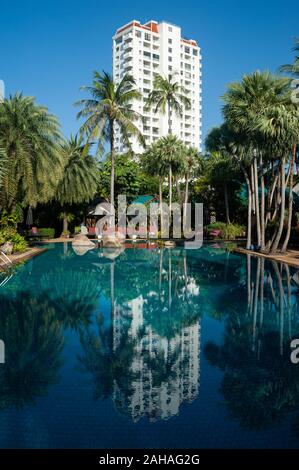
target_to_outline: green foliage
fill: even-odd
[[[35,207],[38,202],[46,202],[53,197],[57,186],[57,180],[61,177],[62,165],[60,147],[61,137],[58,120],[48,112],[47,108],[37,105],[32,97],[25,97],[20,94],[5,99],[0,105],[0,158],[3,163],[2,176],[0,191],[0,207],[10,210],[17,203],[27,206]]]
[[[7,228],[2,228],[0,231],[0,245],[5,244],[3,243],[9,242],[13,243],[13,252],[15,253],[24,251],[27,247],[27,243],[23,236],[22,236],[17,232],[15,228],[11,227],[5,227]]]
[[[105,72],[101,73],[95,71],[93,81],[91,87],[82,87],[81,89],[89,92],[92,99],[83,99],[76,103],[76,105],[83,107],[76,117],[86,119],[81,128],[81,133],[87,136],[89,142],[98,140],[97,153],[102,155],[104,142],[109,142],[111,146],[111,151],[114,146],[114,125],[118,124],[125,142],[130,148],[129,135],[135,135],[140,142],[144,145],[144,140],[143,136],[133,121],[140,119],[140,115],[132,109],[130,104],[132,100],[137,100],[141,99],[141,95],[139,91],[133,88],[136,84],[134,79],[131,75],[127,74],[123,77],[119,84],[115,83],[111,75]]]
[[[209,236],[210,236],[212,232],[216,230],[220,230],[220,235],[216,238],[219,238],[225,240],[232,240],[242,236],[244,233],[245,228],[241,225],[235,224],[226,224],[223,222],[215,222],[215,223],[207,225],[204,228],[205,233]]]
[[[81,227],[80,226],[76,226],[75,228],[74,226],[74,232],[75,234],[79,234],[81,231]]]
[[[66,212],[61,212],[58,216],[59,220],[66,220],[68,222],[72,222],[74,219],[74,215],[72,213]]]
[[[149,192],[145,190],[149,187],[152,180],[149,180],[140,169],[140,165],[137,161],[133,159],[130,153],[117,156],[115,162],[115,195],[123,194],[129,196],[136,196],[140,194]],[[111,161],[109,158],[101,164],[100,177],[100,194],[103,198],[108,199],[110,191]],[[155,187],[157,190],[157,184],[154,179]],[[150,191],[153,191],[152,187]]]
[[[181,86],[179,81],[174,81],[175,75],[172,75],[168,78],[164,77],[159,74],[156,74],[154,80],[153,86],[153,90],[151,91],[147,100],[146,106],[149,110],[152,106],[156,114],[160,110],[164,115],[167,111],[172,110],[178,115],[182,114],[184,107],[188,110],[191,106],[190,100],[187,96],[185,88]]]
[[[62,152],[64,167],[62,179],[60,181],[56,191],[55,198],[62,206],[66,204],[73,204],[85,202],[89,202],[96,192],[98,184],[98,168],[95,159],[90,155],[88,153],[90,146],[88,145],[84,145],[82,138],[75,137],[71,137],[69,141],[64,144],[62,148]]]
[[[6,211],[8,210],[4,209],[1,211],[0,220],[0,226],[2,227],[11,226],[15,227],[18,223],[22,222],[23,218],[23,212],[21,207],[17,205],[15,209],[11,211]]]
[[[38,234],[44,237],[51,239],[55,237],[55,229],[53,228],[38,228]]]

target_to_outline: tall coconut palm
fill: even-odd
[[[47,108],[37,105],[32,97],[25,97],[21,94],[17,94],[2,101],[0,108],[0,161],[4,162],[4,175],[2,169],[2,183],[0,189],[0,205],[11,211],[19,201],[24,206],[35,207],[38,202],[44,203],[53,197],[57,186],[57,181],[61,176],[63,167],[60,149],[61,137],[58,120],[48,112]]]
[[[131,145],[129,137],[134,135],[144,146],[144,139],[141,133],[134,123],[140,116],[137,112],[132,109],[132,102],[141,98],[139,91],[134,88],[136,84],[134,78],[130,75],[125,75],[122,79],[119,84],[116,84],[110,74],[105,72],[101,73],[95,71],[92,86],[81,88],[90,93],[91,98],[80,100],[77,104],[83,108],[76,117],[86,119],[81,128],[81,134],[87,136],[89,142],[98,141],[97,152],[102,153],[104,142],[109,142],[110,147],[111,169],[110,196],[110,203],[114,205],[115,156],[115,131],[117,125],[120,130],[123,138],[127,146],[131,149]]]
[[[63,231],[67,232],[70,219],[69,205],[90,201],[95,194],[98,186],[98,168],[95,159],[88,154],[88,147],[84,143],[82,137],[75,137],[71,136],[70,140],[65,143],[62,148],[62,153],[64,164],[63,176],[58,185],[55,198],[62,208]]]
[[[155,113],[160,112],[167,114],[168,120],[168,133],[172,135],[171,114],[172,109],[177,115],[181,115],[185,107],[187,109],[191,107],[191,102],[187,95],[186,89],[180,85],[179,81],[175,81],[175,74],[169,76],[169,78],[164,77],[159,74],[156,74],[154,79],[153,88],[148,97],[146,105],[147,109],[153,107]]]

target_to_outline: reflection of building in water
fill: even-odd
[[[143,317],[145,300],[141,296],[127,303],[125,308],[117,306],[115,310],[114,323],[114,350],[119,347],[124,329],[124,315],[130,315],[131,323],[128,331],[127,342],[133,341],[133,354],[129,374],[129,386],[114,384],[114,402],[121,413],[129,414],[134,421],[138,421],[141,417],[146,416],[152,421],[159,419],[166,419],[179,413],[180,405],[185,401],[193,401],[198,395],[200,367],[200,320],[191,326],[183,327],[179,333],[169,340],[155,333],[151,326],[144,325]]]

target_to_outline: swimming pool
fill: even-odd
[[[0,448],[293,448],[299,445],[299,366],[290,361],[290,340],[299,336],[299,273],[286,265],[232,253],[220,245],[207,245],[198,250],[133,248],[115,252],[100,249],[75,253],[69,243],[51,245],[48,251],[15,268],[11,276],[0,288],[0,338],[5,342],[5,364],[0,364]]]

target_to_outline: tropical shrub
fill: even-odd
[[[216,237],[218,238],[226,240],[232,240],[237,238],[243,236],[245,230],[243,226],[236,224],[226,224],[223,222],[215,222],[204,227],[204,232],[206,236],[211,236],[214,231],[220,231],[218,236]]]
[[[38,230],[38,234],[41,236],[46,237],[50,239],[55,237],[55,229],[53,228],[39,228]]]
[[[14,228],[10,227],[7,227],[0,230],[0,245],[5,244],[3,243],[9,242],[13,243],[13,252],[15,253],[24,251],[27,247],[27,243],[23,236],[20,235]]]

